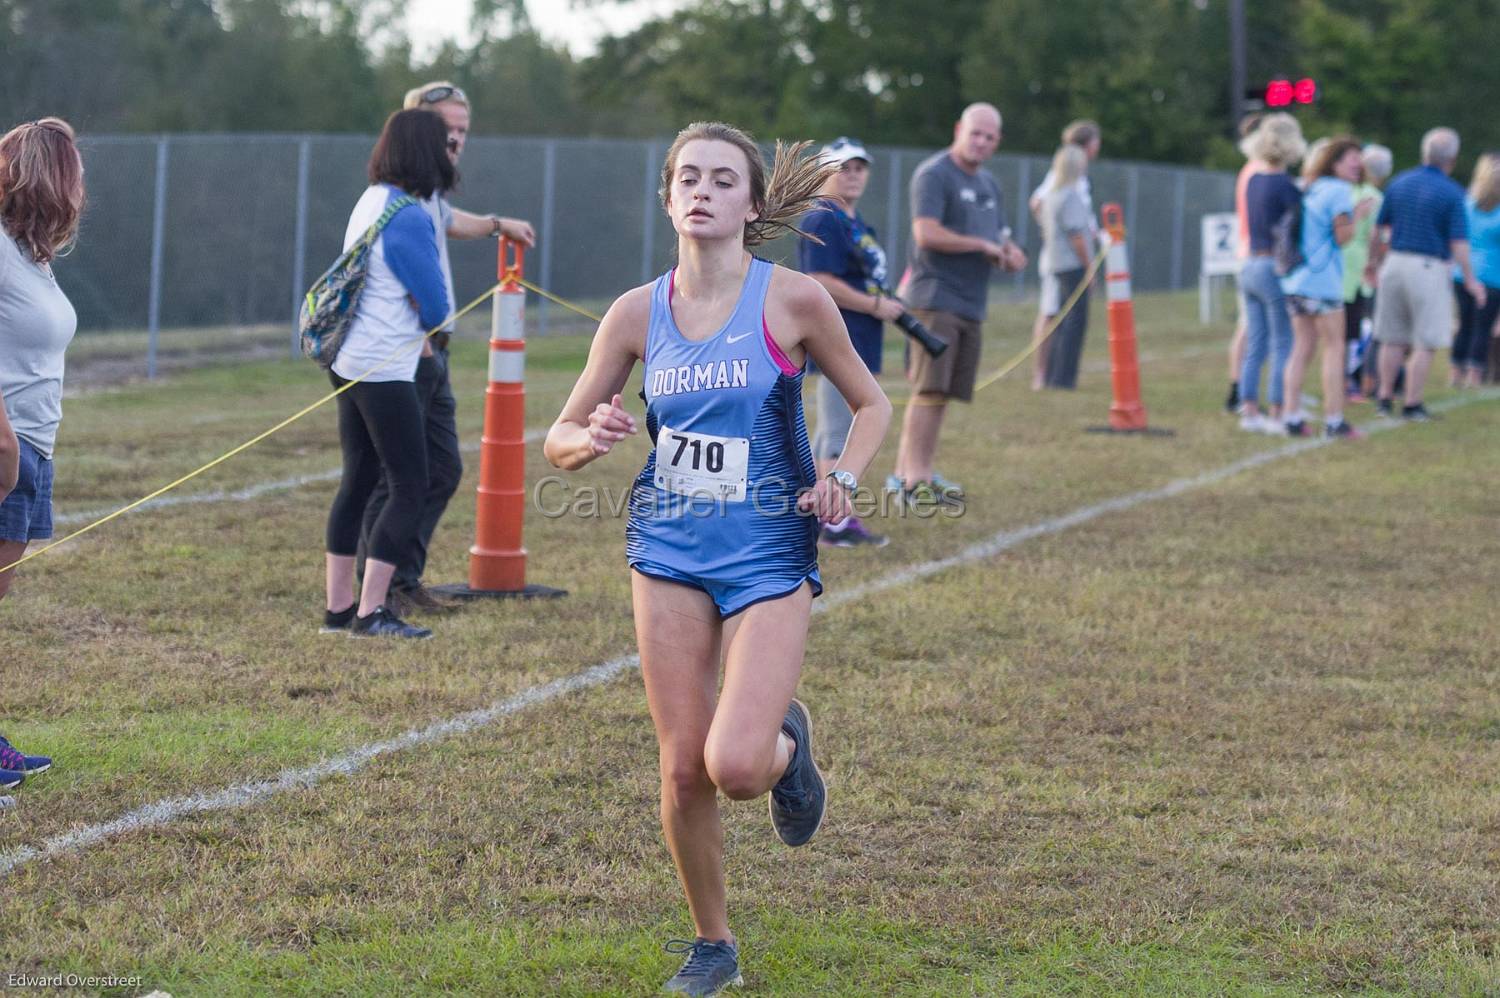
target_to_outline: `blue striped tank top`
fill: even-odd
[[[654,447],[632,488],[627,527],[627,559],[633,567],[730,587],[747,586],[772,577],[796,581],[817,571],[817,519],[797,512],[797,495],[816,481],[802,408],[803,371],[793,367],[770,338],[763,311],[774,264],[753,257],[738,301],[725,326],[703,341],[687,340],[677,328],[671,312],[674,272],[664,274],[654,283],[645,354],[644,391],[647,429]]]

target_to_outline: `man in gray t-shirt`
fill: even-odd
[[[955,127],[953,144],[920,164],[911,182],[913,257],[905,298],[913,312],[950,347],[935,359],[918,350],[909,351],[908,379],[916,393],[904,416],[894,477],[913,504],[956,503],[962,498],[962,488],[934,473],[933,461],[948,399],[971,400],[976,378],[989,281],[994,268],[1015,272],[1026,267],[1026,255],[1009,237],[1000,185],[983,166],[1001,142],[1001,115],[991,104],[977,103],[966,108]]]

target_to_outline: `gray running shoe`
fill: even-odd
[[[820,828],[826,810],[826,788],[824,780],[812,757],[810,716],[804,704],[793,698],[787,711],[782,730],[795,741],[795,749],[786,771],[769,794],[769,811],[774,828],[784,844],[794,847],[806,844]]]
[[[687,958],[679,970],[663,987],[663,992],[684,994],[692,996],[709,996],[718,994],[727,987],[743,985],[743,979],[739,970],[737,946],[729,942],[715,942],[700,937],[690,942],[686,940],[670,940],[665,946],[666,952],[674,954],[686,954]]]

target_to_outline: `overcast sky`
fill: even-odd
[[[532,22],[545,38],[563,43],[577,56],[593,52],[599,38],[629,30],[655,14],[664,13],[679,5],[680,0],[627,0],[621,3],[604,3],[582,11],[573,9],[568,0],[526,0]],[[472,0],[409,0],[407,11],[408,32],[418,53],[426,53],[447,37],[467,41],[467,29],[472,11]]]

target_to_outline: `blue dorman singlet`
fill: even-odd
[[[767,572],[806,573],[816,569],[817,519],[797,513],[797,495],[817,480],[802,409],[803,371],[791,367],[770,340],[764,317],[765,299],[775,265],[753,257],[738,301],[725,326],[704,341],[687,340],[677,328],[670,307],[675,275],[671,271],[655,280],[646,344],[644,391],[647,429],[654,448],[633,486],[627,528],[627,558],[633,566],[654,565],[706,579],[731,583],[748,582]]]

